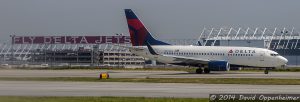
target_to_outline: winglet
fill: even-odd
[[[146,43],[146,44],[149,51],[152,55],[160,55],[158,54],[157,54],[153,48],[151,46],[147,40]]]

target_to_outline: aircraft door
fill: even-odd
[[[209,53],[210,57],[209,58],[213,60],[216,58],[213,56],[215,56],[213,52],[211,52]]]
[[[260,54],[260,61],[264,61],[265,52],[263,51],[261,51]]]
[[[229,53],[225,55],[228,57],[224,59],[227,59],[228,63],[231,63],[233,58],[232,57],[232,53]]]

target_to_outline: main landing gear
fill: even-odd
[[[264,74],[268,74],[270,69],[271,68],[267,68],[264,70]]]
[[[205,68],[199,67],[200,68],[196,69],[196,73],[198,74],[202,74],[204,72],[206,74],[210,73],[210,69],[209,68]],[[204,70],[203,71],[203,69],[204,69]]]
[[[210,74],[210,69],[208,68],[204,68],[204,73],[208,74],[209,72]]]
[[[203,73],[203,69],[202,68],[198,68],[197,70],[196,68],[196,74],[202,74]]]

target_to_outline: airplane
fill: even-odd
[[[125,13],[129,30],[132,46],[127,48],[133,53],[137,55],[141,56],[164,63],[168,64],[199,67],[195,70],[197,74],[208,73],[211,71],[229,71],[231,67],[244,67],[261,68],[265,68],[264,74],[268,74],[270,69],[281,67],[285,66],[287,64],[288,60],[274,51],[262,48],[248,47],[223,46],[205,46],[183,45],[172,45],[168,43],[155,39],[131,9],[125,9]]]

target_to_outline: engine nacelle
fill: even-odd
[[[209,70],[214,71],[229,71],[230,67],[229,63],[225,61],[210,61],[208,64],[208,66]]]

